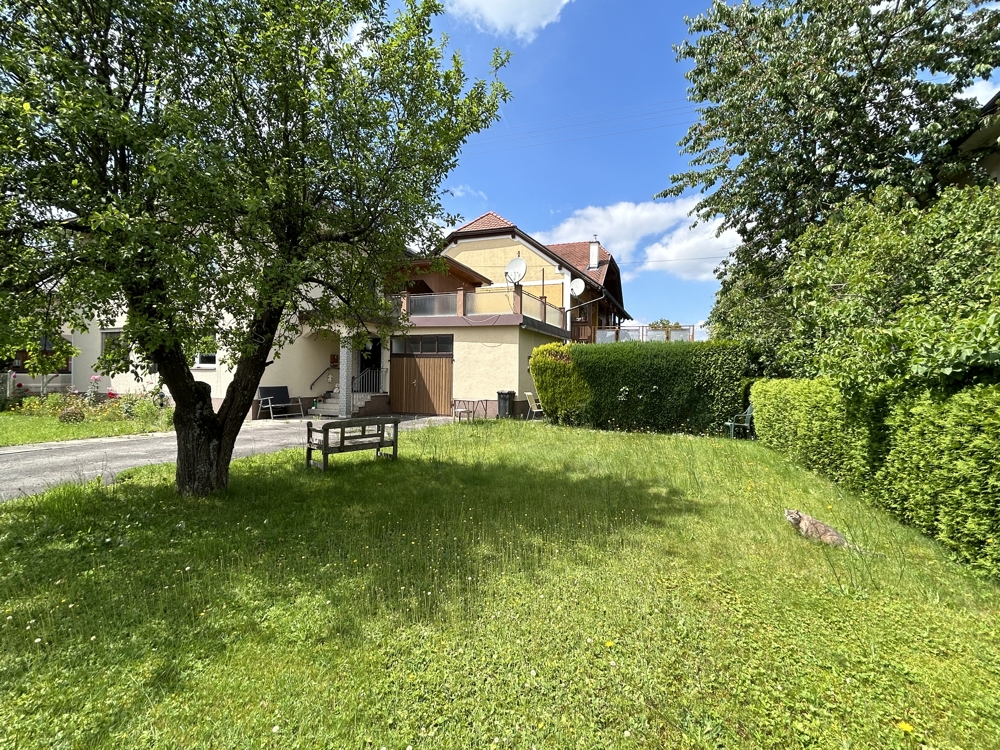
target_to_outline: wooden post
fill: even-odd
[[[457,295],[456,312],[459,317],[463,317],[465,315],[464,308],[465,308],[464,301],[466,291],[464,283],[457,291]]]

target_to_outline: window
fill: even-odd
[[[121,331],[102,331],[101,336],[101,353],[104,354],[112,347],[116,346],[122,335]]]
[[[396,355],[420,356],[443,355],[452,355],[454,348],[453,335],[424,335],[422,336],[401,336],[393,337],[391,343],[391,354]]]
[[[194,356],[193,368],[215,368],[217,364],[217,354],[216,337],[212,335],[203,338],[200,344],[202,350]]]
[[[216,367],[217,361],[217,357],[216,353],[200,353],[195,355],[194,362],[194,367]]]

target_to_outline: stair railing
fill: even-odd
[[[363,371],[358,375],[352,377],[352,393],[386,393],[385,389],[388,384],[388,368],[382,368]]]

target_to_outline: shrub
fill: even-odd
[[[579,421],[599,428],[702,433],[721,432],[725,420],[743,410],[742,383],[749,367],[749,357],[741,346],[724,342],[673,343],[663,342],[621,342],[601,345],[548,345],[534,350],[531,369],[544,408],[556,421]]]
[[[81,423],[85,421],[86,415],[82,408],[76,407],[68,407],[58,414],[58,420],[63,423]]]
[[[1000,461],[1000,386],[981,385],[965,389],[949,397],[925,392],[894,406],[888,419],[891,435],[886,459],[878,474],[873,500],[944,544],[960,559],[994,575],[1000,575]]]
[[[875,438],[878,432],[873,426],[872,408],[849,404],[832,381],[824,379],[775,379],[757,381],[751,388],[756,433],[761,442],[800,464],[852,489],[863,489],[870,481],[874,458],[877,453]]]
[[[567,345],[554,343],[535,348],[529,360],[529,367],[537,389],[539,399],[548,417],[553,421],[568,424],[575,424],[582,421],[583,413],[590,396],[589,388],[574,365]]]

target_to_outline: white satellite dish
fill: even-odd
[[[571,282],[570,287],[570,292],[573,297],[579,297],[583,292],[585,288],[585,283],[581,278],[576,278]]]
[[[523,258],[518,257],[511,260],[507,265],[505,271],[505,277],[509,283],[518,284],[525,277],[527,270],[527,264]]]

